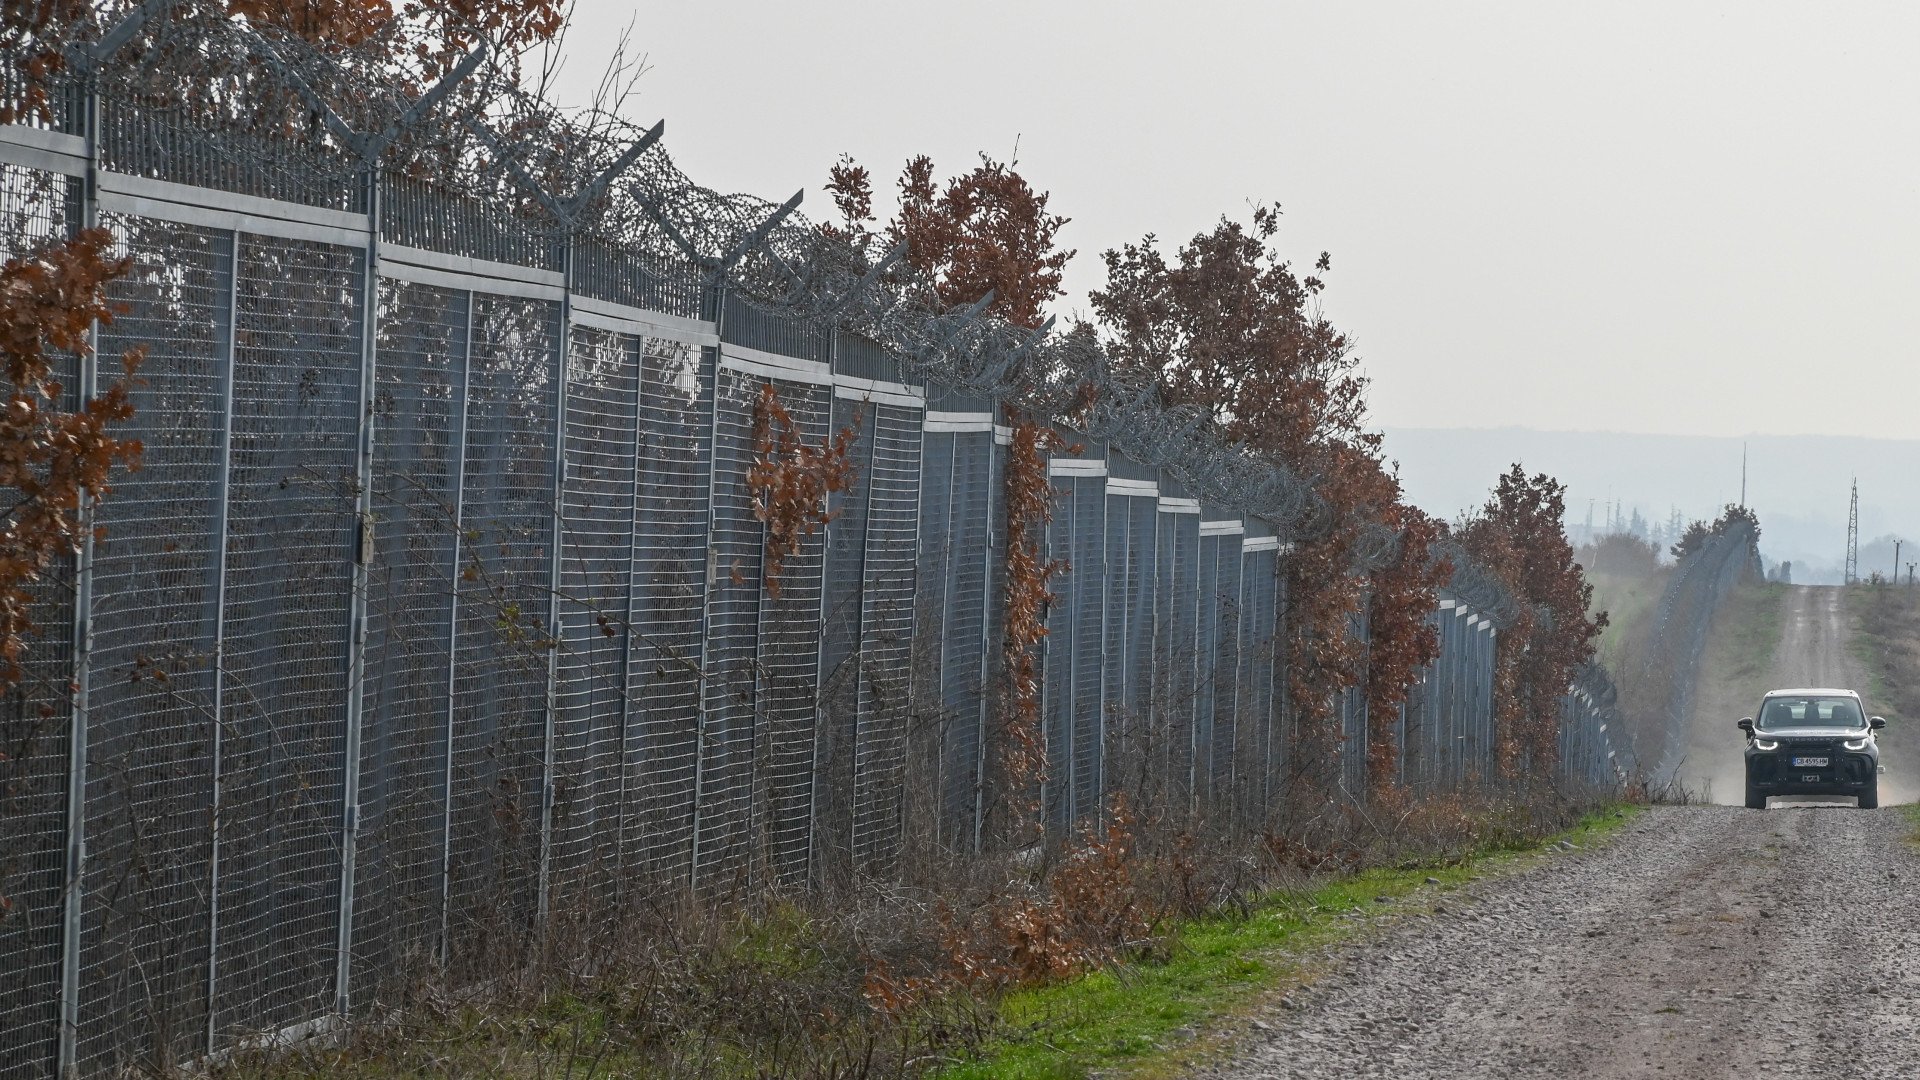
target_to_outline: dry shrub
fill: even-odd
[[[1110,963],[1147,941],[1153,925],[1137,882],[1133,834],[1136,822],[1123,796],[1116,795],[1105,822],[1084,824],[1076,839],[1037,882],[992,893],[970,912],[962,913],[946,903],[938,909],[946,958],[939,980],[975,993],[1067,978]]]
[[[1005,627],[1003,637],[1004,702],[999,733],[1001,784],[1012,813],[1010,827],[1017,841],[1026,842],[1039,827],[1038,787],[1046,778],[1045,751],[1041,729],[1041,675],[1037,647],[1048,634],[1045,624],[1047,607],[1055,598],[1049,587],[1052,577],[1071,569],[1065,560],[1045,558],[1043,545],[1056,494],[1048,475],[1048,454],[1059,452],[1078,453],[1054,430],[1008,410],[1013,424],[1004,473],[1006,533]]]
[[[769,597],[779,600],[785,560],[800,553],[803,541],[839,514],[828,508],[828,495],[848,489],[858,472],[849,459],[861,417],[856,413],[853,423],[816,446],[806,445],[773,383],[765,383],[754,407],[752,430],[756,455],[747,470],[746,482],[753,495],[753,513],[766,527],[763,581]]]

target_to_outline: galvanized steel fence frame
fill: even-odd
[[[1077,378],[1021,365],[1034,345],[961,311],[906,324],[903,306],[849,304],[839,324],[753,303],[718,264],[672,263],[568,228],[516,238],[496,213],[381,171],[377,151],[341,167],[358,186],[303,203],[186,181],[167,171],[169,128],[81,83],[66,129],[0,127],[11,253],[95,221],[114,227],[139,267],[117,294],[129,311],[99,336],[103,352],[148,344],[133,433],[149,454],[100,509],[104,540],[80,552],[70,594],[49,594],[40,686],[15,700],[4,804],[0,883],[18,906],[0,926],[0,1076],[89,1075],[216,1054],[255,1034],[311,1031],[369,1006],[422,963],[458,970],[478,954],[521,948],[553,922],[660,887],[722,897],[890,878],[921,853],[983,851],[1005,806],[995,780],[1007,390],[1028,410]],[[1223,450],[1193,458],[1194,424],[1138,399],[1047,413],[1081,449],[1049,460],[1058,509],[1047,545],[1072,568],[1057,581],[1044,648],[1045,821],[1062,831],[1123,790],[1144,810],[1218,828],[1257,829],[1304,763],[1289,760],[1281,566],[1300,521],[1261,513],[1299,500]],[[1434,618],[1443,650],[1397,717],[1403,781],[1417,791],[1464,788],[1492,774],[1492,645],[1512,602],[1462,560]],[[773,385],[811,442],[845,426],[858,431],[859,484],[832,501],[837,516],[788,558],[779,597],[763,586],[764,533],[747,486],[754,395]],[[1620,776],[1607,730],[1613,699],[1597,669],[1564,702],[1563,779],[1606,787]],[[1362,798],[1367,720],[1359,692],[1343,695],[1340,776]],[[459,231],[477,220],[500,232],[488,249],[527,251],[521,262],[474,256]],[[539,193],[563,225],[576,200]],[[98,384],[91,360],[74,381],[82,397]]]

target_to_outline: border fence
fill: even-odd
[[[1641,740],[1643,753],[1655,761],[1645,776],[1652,784],[1676,784],[1683,769],[1693,715],[1699,668],[1718,607],[1739,582],[1766,580],[1753,526],[1735,517],[1724,531],[1711,534],[1701,546],[1679,561],[1658,602],[1643,661],[1630,671],[1636,715],[1652,727]]]
[[[60,124],[0,126],[0,202],[9,257],[94,223],[113,229],[136,268],[114,291],[125,312],[99,331],[99,356],[146,347],[128,434],[145,442],[145,461],[97,510],[101,536],[48,591],[28,690],[0,720],[0,1076],[93,1075],[215,1054],[257,1034],[303,1031],[381,999],[406,972],[512,948],[559,913],[673,888],[718,898],[890,879],[919,856],[983,851],[1007,807],[996,786],[1009,406],[1049,419],[1074,446],[1047,461],[1057,496],[1046,551],[1071,567],[1053,582],[1042,661],[1043,817],[1057,831],[1098,812],[1113,791],[1200,828],[1256,829],[1302,769],[1330,771],[1353,799],[1364,798],[1368,720],[1360,691],[1342,697],[1339,762],[1292,762],[1282,561],[1318,509],[1307,486],[1218,444],[1191,415],[1166,408],[1057,341],[962,312],[926,312],[866,280],[820,285],[818,267],[789,265],[807,300],[773,303],[742,267],[787,262],[774,221],[721,234],[694,197],[656,219],[658,235],[725,235],[707,256],[528,222],[480,198],[310,146],[237,141],[83,80]],[[1492,649],[1514,601],[1455,551],[1455,574],[1432,618],[1442,649],[1398,714],[1400,780],[1418,792],[1462,789],[1493,773]],[[765,582],[766,535],[749,487],[755,399],[771,385],[809,443],[851,428],[858,480],[831,498],[835,517],[785,559],[777,594]],[[1617,782],[1611,689],[1597,667],[1563,701],[1562,780],[1601,787]],[[88,360],[71,384],[89,394],[99,377]]]

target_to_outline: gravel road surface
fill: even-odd
[[[1334,953],[1328,976],[1260,1020],[1268,1026],[1238,1060],[1196,1074],[1214,1078],[1727,1077],[1920,1077],[1920,925],[1908,902],[1920,877],[1920,854],[1906,841],[1915,828],[1901,810],[1799,805],[1760,811],[1714,806],[1656,807],[1597,850],[1572,852],[1512,876],[1486,880],[1444,898],[1438,914],[1405,916],[1379,940]]]
[[[1920,1078],[1920,915],[1910,901],[1920,880],[1920,850],[1908,841],[1916,827],[1898,806],[1863,812],[1846,801],[1776,800],[1767,812],[1724,806],[1655,807],[1596,851],[1578,851],[1444,897],[1440,912],[1403,917],[1378,940],[1337,949],[1328,960],[1329,977],[1259,1020],[1267,1026],[1236,1060],[1197,1074],[1218,1079],[1378,1077],[1406,1078],[1849,1077]],[[1847,648],[1848,626],[1838,589],[1797,587],[1788,594],[1781,643],[1752,701],[1701,710],[1692,732],[1694,775],[1713,778],[1714,797],[1738,799],[1741,737],[1733,724],[1767,688],[1803,685],[1862,687],[1862,673]],[[1901,768],[1906,733],[1889,729],[1881,743],[1891,772],[1882,778],[1883,801],[1912,797],[1912,781]]]
[[[1766,670],[1755,677],[1735,680],[1716,678],[1713,672],[1702,673],[1682,776],[1687,786],[1721,804],[1743,804],[1743,738],[1734,726],[1739,717],[1753,715],[1763,693],[1772,689],[1806,686],[1853,688],[1867,695],[1869,688],[1865,671],[1850,651],[1851,625],[1839,587],[1793,586],[1784,597],[1781,638]],[[1882,803],[1915,801],[1917,777],[1907,765],[1918,759],[1907,750],[1915,735],[1896,726],[1885,731],[1880,740],[1883,764],[1890,770],[1880,781]],[[1869,695],[1865,703],[1872,712],[1877,704]]]

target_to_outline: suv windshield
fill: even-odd
[[[1866,726],[1859,704],[1855,699],[1836,697],[1788,697],[1772,697],[1766,700],[1757,726],[1763,729],[1776,729],[1796,727],[1841,728],[1862,728]]]

